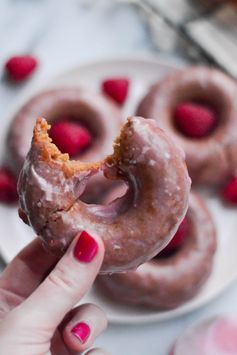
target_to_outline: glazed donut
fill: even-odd
[[[19,180],[18,186],[20,205],[20,215],[24,221],[28,220],[36,232],[52,250],[64,250],[78,232],[85,230],[92,235],[98,235],[103,239],[105,246],[105,255],[101,272],[108,273],[123,271],[136,267],[156,255],[170,240],[176,231],[187,210],[190,187],[190,179],[187,172],[183,151],[174,145],[173,141],[160,129],[155,121],[138,117],[133,117],[128,119],[114,145],[114,154],[97,163],[85,163],[69,160],[68,154],[62,154],[51,141],[47,132],[49,127],[44,119],[38,119],[34,132],[31,149],[24,164]],[[101,170],[108,179],[123,179],[128,185],[128,191],[124,196],[108,205],[89,205],[79,200],[89,177]]]
[[[10,160],[16,173],[20,172],[27,154],[30,148],[32,133],[36,122],[36,118],[40,116],[46,117],[50,124],[65,116],[73,117],[73,120],[77,120],[89,129],[93,137],[93,141],[91,147],[74,159],[79,159],[83,161],[94,161],[102,159],[105,155],[110,153],[112,144],[120,129],[123,121],[121,111],[110,99],[103,95],[81,87],[63,87],[65,88],[53,89],[40,93],[29,100],[20,110],[16,115],[10,127],[7,139],[7,143],[10,156]]]
[[[207,279],[211,271],[216,247],[216,234],[214,224],[205,204],[201,197],[193,193],[190,195],[189,208],[187,213],[188,223],[188,236],[180,248],[173,253],[165,257],[157,257],[150,261],[140,266],[137,270],[124,273],[105,276],[99,276],[98,281],[100,288],[112,298],[123,303],[137,305],[143,305],[163,309],[171,309],[180,305],[193,297],[200,289]]]
[[[193,182],[203,184],[218,184],[223,182],[230,176],[232,176],[237,166],[237,157],[236,153],[237,147],[237,85],[232,79],[223,73],[217,70],[204,67],[192,67],[184,70],[175,71],[153,86],[138,106],[137,114],[146,117],[150,117],[156,119],[162,129],[166,131],[185,152],[188,170]],[[178,129],[174,119],[174,113],[177,106],[184,102],[203,102],[212,108],[217,117],[217,124],[209,134],[201,139],[186,136]]]

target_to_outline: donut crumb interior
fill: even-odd
[[[48,133],[51,127],[48,123],[43,117],[39,117],[36,123],[33,134],[33,143],[40,147],[41,154],[41,158],[45,161],[56,161],[62,164],[62,169],[67,177],[73,176],[75,173],[84,171],[89,170],[99,171],[102,167],[103,161],[95,162],[83,162],[74,160],[70,160],[69,154],[65,153],[61,153],[57,146],[53,143]]]

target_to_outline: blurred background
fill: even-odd
[[[9,57],[17,53],[30,53],[40,58],[41,65],[37,73],[37,79],[42,79],[55,74],[71,66],[77,65],[86,61],[93,61],[101,58],[144,55],[155,55],[170,56],[193,62],[213,62],[237,77],[237,66],[236,62],[237,52],[237,30],[236,26],[237,18],[236,9],[232,2],[217,0],[202,1],[190,0],[127,0],[71,0],[67,1],[45,0],[1,0],[0,5],[0,70],[4,70],[4,64]],[[1,115],[6,110],[12,99],[22,88],[18,86],[9,88],[1,82],[0,90],[1,100]]]
[[[151,56],[170,60],[175,63],[201,63],[215,65],[233,76],[237,78],[237,11],[234,3],[220,0],[205,0],[201,1],[189,0],[93,0],[0,0],[0,69],[1,73],[0,90],[0,114],[3,119],[17,97],[33,82],[42,81],[74,66],[92,61],[110,58],[137,58]],[[237,312],[237,285],[233,285],[220,296],[209,304],[198,310],[177,318],[159,323],[132,325],[109,325],[108,329],[97,341],[97,345],[102,346],[109,350],[115,355],[163,355],[167,354],[174,340],[188,327],[196,321],[225,312],[233,313]],[[5,78],[4,65],[8,58],[16,54],[23,54],[34,55],[40,62],[40,66],[31,81],[18,85],[9,84]]]

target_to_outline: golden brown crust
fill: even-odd
[[[112,155],[107,156],[104,162],[110,166],[111,166],[118,163],[123,155],[123,151],[124,147],[122,144],[122,142],[126,141],[128,137],[128,131],[129,129],[132,125],[132,119],[130,116],[127,120],[127,121],[122,127],[119,134],[115,140],[114,144],[113,145],[114,150]]]
[[[74,158],[84,162],[99,161],[108,154],[116,136],[123,122],[123,117],[120,109],[113,101],[108,99],[105,95],[94,92],[85,88],[76,86],[68,87],[69,86],[42,91],[34,96],[24,104],[16,114],[10,126],[7,142],[10,159],[9,160],[13,170],[18,174],[22,168],[25,159],[30,147],[32,133],[36,122],[36,118],[40,116],[45,117],[50,124],[54,123],[61,117],[71,117],[86,126],[93,135],[93,144],[87,149]],[[104,184],[100,181],[100,187]]]
[[[85,163],[77,160],[70,160],[69,155],[66,153],[63,154],[52,141],[52,140],[49,136],[48,132],[51,127],[43,117],[38,117],[34,130],[33,137],[34,144],[38,145],[41,153],[41,159],[47,162],[56,161],[62,164],[62,170],[66,177],[72,177],[75,173],[85,171],[89,169],[95,170],[99,170],[101,168],[103,161],[92,163]]]

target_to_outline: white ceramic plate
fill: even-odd
[[[209,194],[205,193],[208,204],[213,214],[216,223],[218,234],[218,248],[213,273],[199,295],[189,302],[182,306],[174,310],[164,312],[160,311],[154,311],[139,307],[130,307],[117,304],[103,297],[93,288],[90,293],[86,296],[84,301],[89,302],[93,302],[101,306],[106,312],[110,321],[116,323],[140,323],[165,320],[186,313],[199,307],[205,304],[219,294],[231,284],[237,277],[237,241],[236,234],[237,226],[236,209],[228,209],[223,206],[218,198]],[[179,66],[181,64],[167,63],[166,59],[127,59],[103,61],[80,66],[57,77],[50,80],[46,83],[42,84],[34,84],[30,85],[12,109],[8,117],[1,121],[2,129],[0,133],[0,142],[3,142],[3,137],[5,136],[8,123],[16,110],[32,95],[45,88],[53,87],[63,85],[72,85],[82,84],[99,90],[100,84],[103,78],[122,75],[127,76],[131,79],[131,88],[128,100],[124,110],[124,115],[132,115],[140,98],[141,98],[151,84]],[[0,251],[4,259],[9,262],[18,251],[33,238],[33,231],[21,221],[18,217],[16,208],[9,208],[0,205]]]

